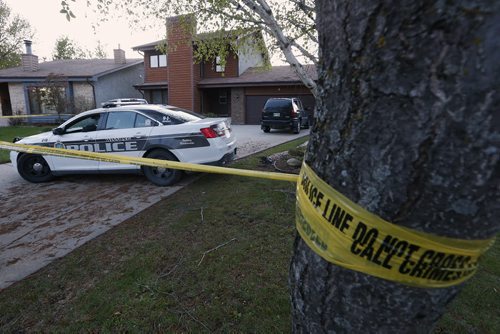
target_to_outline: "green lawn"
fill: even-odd
[[[287,284],[288,269],[295,232],[294,224],[295,192],[292,183],[206,174],[194,183],[44,268],[26,279],[0,292],[0,332],[166,332],[290,333],[290,308]],[[497,243],[486,257],[479,274],[468,284],[461,296],[452,305],[436,331],[440,333],[473,332],[500,333],[498,312],[500,308],[498,278],[500,274],[497,261],[500,251]],[[236,167],[258,169],[260,153],[236,163]],[[270,150],[265,153],[284,151],[299,144],[304,139]]]
[[[15,137],[24,137],[44,132],[49,131],[53,128],[51,127],[25,126],[9,126],[7,127],[0,127],[0,141],[12,142]],[[4,163],[9,161],[9,152],[4,150],[0,150],[0,163]]]
[[[484,257],[481,263],[477,274],[468,282],[458,298],[454,300],[441,320],[436,329],[435,333],[500,333],[500,264],[498,260],[500,257],[500,242],[497,241]]]

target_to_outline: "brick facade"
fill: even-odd
[[[188,109],[194,110],[194,90],[198,88],[194,86],[193,78],[194,73],[193,58],[192,34],[195,30],[195,19],[191,16],[179,16],[177,17],[168,18],[167,23],[167,43],[169,47],[168,58],[168,98],[169,104]]]
[[[145,75],[144,82],[147,83],[159,82],[168,80],[168,68],[169,64],[167,59],[167,67],[163,67],[151,68],[150,63],[150,56],[154,55],[158,55],[161,53],[157,51],[144,51],[144,61]]]
[[[231,118],[233,124],[245,124],[245,96],[243,88],[231,88]]]
[[[233,77],[237,77],[239,69],[238,68],[238,57],[234,52],[230,51],[226,60],[225,68],[225,72],[215,72],[215,61],[211,61],[205,62],[200,66],[202,66],[203,76],[205,78],[214,78]]]
[[[168,59],[166,68],[150,68],[150,55],[159,54],[155,47],[166,42],[158,41],[138,46],[133,49],[144,52],[145,72],[144,85],[138,85],[148,99],[152,99],[153,94],[168,92],[168,104],[219,117],[231,117],[234,124],[247,124],[254,119],[248,116],[256,116],[254,100],[265,101],[268,97],[277,96],[302,96],[310,101],[311,93],[299,80],[289,67],[278,66],[269,71],[263,66],[268,62],[267,53],[256,47],[258,41],[262,41],[261,33],[256,32],[253,41],[243,46],[245,52],[239,52],[229,51],[223,72],[217,72],[215,60],[195,63],[194,55],[197,47],[193,37],[196,32],[196,22],[195,15],[182,15],[180,16],[167,18],[167,33]],[[217,34],[204,33],[196,36],[203,38],[217,38]]]

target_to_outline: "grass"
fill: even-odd
[[[290,328],[290,310],[287,284],[288,266],[295,234],[294,223],[294,185],[290,183],[228,176],[204,175],[199,180],[170,197],[58,260],[26,279],[0,293],[0,332],[28,331],[33,332],[110,332],[209,332],[213,331],[264,332],[288,332]],[[235,164],[239,167],[256,167],[259,157],[251,157]],[[296,146],[303,139],[274,150],[275,152]]]
[[[483,258],[477,273],[467,284],[460,294],[451,304],[436,328],[435,333],[500,333],[500,264],[498,260],[500,257],[500,242],[497,241]]]
[[[233,332],[250,332],[265,333],[290,332],[290,308],[287,284],[288,268],[295,234],[294,221],[294,184],[240,177],[204,175],[199,180],[37,272],[0,293],[0,332]],[[436,330],[441,333],[470,332],[499,333],[499,301],[497,297],[499,270],[497,260],[500,251],[498,242],[486,256],[480,271],[450,308]],[[236,167],[258,169],[261,156],[283,151],[301,144],[302,139],[245,159],[236,163]]]
[[[51,127],[27,126],[8,126],[6,127],[0,127],[0,141],[12,142],[15,137],[24,137],[33,135],[52,130]],[[4,150],[0,150],[0,163],[5,163],[10,161],[9,152]]]

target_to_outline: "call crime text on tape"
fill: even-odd
[[[404,284],[423,287],[445,287],[458,284],[470,278],[476,271],[479,257],[491,246],[494,240],[464,240],[437,236],[392,224],[367,211],[338,192],[319,178],[310,167],[303,164],[297,186],[297,199],[296,222],[298,232],[312,250],[329,262],[357,271]]]

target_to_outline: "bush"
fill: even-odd
[[[306,146],[298,146],[300,147],[293,148],[288,151],[289,155],[298,159],[302,159],[304,156],[306,150]]]
[[[27,122],[25,118],[9,118],[8,120],[9,126],[17,126],[22,125]],[[22,115],[22,112],[19,110],[13,112],[13,116],[17,116]]]

